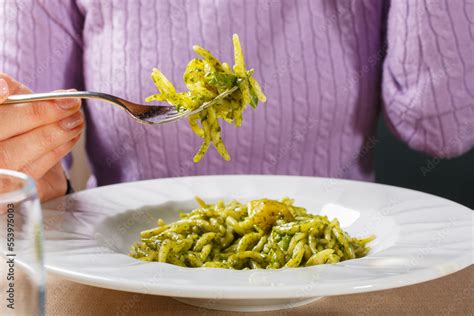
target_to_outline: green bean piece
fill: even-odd
[[[167,257],[171,249],[171,243],[173,243],[169,240],[165,240],[162,244],[159,251],[158,260],[160,262],[165,262],[167,261]]]
[[[310,232],[310,235],[308,237],[309,246],[312,252],[312,254],[316,254],[317,250],[316,245],[317,247],[317,241],[316,237],[312,234]]]
[[[307,261],[312,255],[313,254],[311,249],[308,244],[305,244],[304,247],[304,260]]]
[[[287,251],[290,255],[290,257],[295,247],[299,241],[306,238],[306,234],[304,233],[296,233],[291,240],[289,245]]]
[[[329,255],[330,255],[335,251],[332,249],[325,249],[312,256],[308,260],[306,264],[308,266],[321,264],[325,263],[328,259]]]
[[[212,232],[208,233],[206,233],[202,235],[196,243],[194,247],[194,251],[198,251],[197,252],[201,251],[203,247],[211,242],[216,236],[216,234]]]
[[[237,252],[241,252],[245,251],[253,246],[260,238],[261,234],[259,233],[250,233],[245,235],[241,238],[236,250]]]
[[[293,253],[291,259],[286,263],[285,267],[298,267],[304,255],[305,251],[305,240],[301,239],[300,239],[294,248],[292,252]]]
[[[253,247],[252,251],[261,252],[268,239],[268,237],[266,236],[262,236],[256,245]]]

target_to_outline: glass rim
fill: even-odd
[[[11,199],[13,197],[22,195],[27,196],[31,194],[36,194],[36,185],[34,181],[31,177],[26,174],[21,172],[8,169],[0,169],[0,176],[7,176],[18,179],[22,180],[24,182],[24,186],[22,188],[2,193],[0,191],[0,201],[5,200]]]

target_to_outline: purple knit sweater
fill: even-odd
[[[192,133],[186,121],[164,126],[141,126],[117,108],[91,101],[85,108],[87,123],[87,150],[95,178],[91,183],[99,185],[143,179],[202,174],[285,174],[335,177],[366,180],[373,179],[372,151],[377,116],[383,112],[392,131],[412,148],[442,157],[459,155],[474,146],[474,7],[471,1],[415,0],[406,1],[360,0],[356,1],[288,0],[110,1],[76,0],[18,1],[2,0],[0,4],[0,69],[37,91],[72,88],[106,92],[139,102],[156,90],[150,78],[151,68],[158,67],[183,90],[182,77],[187,61],[194,57],[191,46],[198,43],[216,54],[222,61],[233,62],[231,33],[239,33],[248,66],[256,68],[256,77],[261,83],[269,101],[254,110],[247,110],[241,129],[223,124],[223,137],[231,156],[231,162],[224,162],[212,148],[198,165],[191,161],[202,140]]]

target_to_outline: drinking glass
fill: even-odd
[[[45,276],[43,260],[43,232],[41,207],[34,181],[28,176],[19,172],[0,169],[0,276],[0,315],[44,315],[45,299]]]

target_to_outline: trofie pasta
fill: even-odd
[[[178,111],[193,110],[197,108],[205,102],[213,99],[218,95],[237,85],[239,89],[216,104],[196,114],[190,116],[189,122],[193,132],[203,139],[203,143],[194,157],[194,162],[199,162],[206,152],[212,142],[221,156],[226,160],[231,159],[221,137],[219,118],[240,128],[242,121],[242,113],[249,104],[255,109],[259,101],[265,102],[266,98],[259,84],[253,77],[254,69],[247,70],[245,64],[241,46],[238,36],[234,33],[233,38],[235,64],[232,70],[228,64],[222,63],[207,50],[196,45],[192,48],[203,59],[192,59],[188,64],[184,74],[184,81],[189,91],[177,93],[175,88],[159,69],[153,69],[152,78],[160,93],[148,97],[145,101],[165,101],[176,106]]]
[[[158,261],[188,267],[211,267],[237,269],[275,269],[285,267],[300,267],[332,263],[365,256],[370,248],[365,246],[376,237],[370,236],[362,239],[352,238],[340,228],[338,220],[329,221],[327,217],[307,213],[306,209],[292,205],[294,201],[285,197],[279,201],[266,199],[254,200],[245,205],[234,200],[227,204],[221,201],[215,204],[207,204],[199,198],[195,198],[201,207],[185,214],[180,214],[181,219],[166,225],[162,220],[158,220],[158,227],[141,232],[141,241],[134,244],[131,249],[130,256],[145,261]]]

